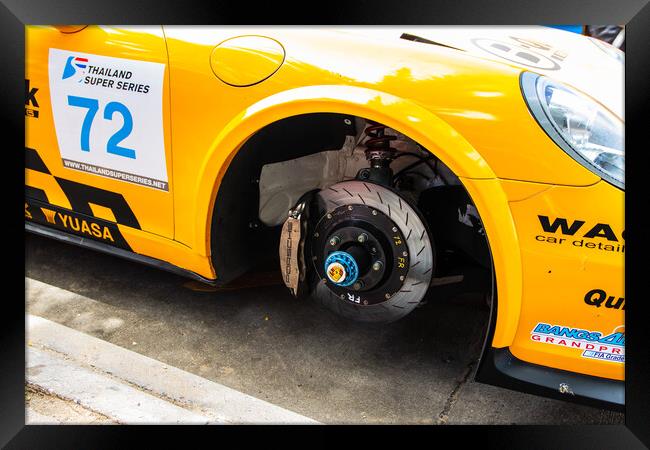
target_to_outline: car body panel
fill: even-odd
[[[509,350],[519,359],[547,366],[618,380],[624,379],[624,347],[582,339],[563,339],[555,334],[534,333],[537,324],[541,323],[598,332],[605,336],[618,332],[624,333],[624,254],[625,249],[624,230],[624,192],[603,181],[593,186],[580,188],[561,186],[554,186],[530,198],[509,203],[517,229],[523,265],[522,295],[518,331]],[[567,219],[567,228],[563,231],[561,226],[552,232],[545,230],[539,216],[547,217],[550,224],[559,218]],[[622,361],[613,362],[598,354],[585,364],[585,350],[623,356]],[[545,344],[546,337],[553,340]]]
[[[150,61],[167,65],[167,52],[161,27],[149,27],[131,28],[127,32],[114,27],[89,26],[75,33],[62,33],[53,27],[27,27],[26,38],[27,49],[26,66],[26,77],[32,87],[38,88],[37,96],[43,105],[38,118],[28,118],[26,125],[26,146],[36,149],[53,176],[70,179],[123,195],[132,210],[137,211],[138,221],[142,230],[168,238],[173,238],[173,197],[166,192],[64,167],[59,152],[51,105],[50,81],[48,74],[48,53],[50,48],[97,55],[104,55],[131,60]],[[168,70],[165,70],[162,99],[167,173],[171,173],[170,115]],[[68,208],[69,203],[58,189],[52,189],[47,192],[51,203]],[[37,183],[31,179],[32,173],[27,173],[28,184]],[[169,188],[173,191],[173,183],[170,176]],[[70,115],[76,114],[75,108],[70,108]],[[91,152],[101,151],[93,148]]]

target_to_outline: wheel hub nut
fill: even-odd
[[[373,263],[372,268],[375,271],[380,271],[383,265],[381,261],[375,261],[377,262]]]
[[[362,233],[357,237],[358,242],[363,243],[366,241],[367,241],[368,237],[367,234],[363,233]]]

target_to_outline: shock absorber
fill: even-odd
[[[390,165],[396,155],[397,150],[391,146],[391,141],[397,139],[396,136],[385,134],[386,126],[373,121],[368,121],[369,125],[365,130],[367,137],[365,155],[370,164],[370,168],[360,171],[359,178],[368,180],[385,185],[391,185],[393,173]]]

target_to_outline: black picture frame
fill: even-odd
[[[21,139],[24,145],[24,25],[29,24],[84,24],[88,23],[151,24],[356,24],[360,25],[411,24],[465,24],[482,25],[541,24],[626,24],[626,142],[627,146],[626,189],[626,237],[628,250],[626,257],[626,358],[626,417],[624,426],[570,426],[372,427],[361,428],[363,434],[383,441],[416,442],[418,432],[430,443],[446,435],[458,444],[476,437],[481,448],[642,448],[650,445],[649,338],[646,287],[639,272],[647,268],[648,233],[644,216],[648,203],[643,190],[646,131],[644,127],[650,98],[649,78],[650,58],[650,7],[647,0],[459,0],[395,2],[384,1],[306,2],[296,5],[273,2],[263,5],[240,2],[221,2],[133,0],[90,1],[2,0],[0,7],[0,27],[2,59],[0,83],[4,129],[3,190],[4,269],[5,283],[0,346],[0,445],[12,448],[111,448],[136,446],[135,437],[146,437],[148,447],[158,441],[166,447],[176,442],[187,448],[189,435],[208,438],[216,446],[226,437],[236,437],[239,443],[249,441],[253,433],[241,427],[175,427],[25,426],[25,356],[24,295],[24,247],[15,236],[23,235],[24,166]],[[268,443],[281,444],[290,436],[290,441],[310,445],[317,440],[339,445],[350,437],[350,427],[295,427],[291,429],[263,427],[256,429]]]

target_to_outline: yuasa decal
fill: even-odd
[[[49,204],[26,198],[25,201],[25,219],[45,225],[83,237],[95,240],[128,250],[132,250],[115,224],[95,217],[91,217]]]
[[[618,309],[625,310],[625,301],[624,297],[611,296],[607,294],[604,290],[600,289],[591,289],[584,297],[584,301],[587,305],[594,306],[598,308],[603,307],[609,309]]]
[[[607,361],[625,363],[625,330],[624,326],[619,326],[610,333],[606,335],[601,332],[575,328],[559,325],[553,325],[539,322],[531,332],[531,340],[541,343],[554,345],[581,350],[581,356],[586,358],[599,359]]]
[[[35,87],[30,87],[30,79],[25,79],[25,116],[29,117],[38,118],[39,116],[39,105],[37,100],[36,95],[39,89]]]
[[[536,241],[552,244],[569,245],[573,247],[580,248],[594,249],[604,251],[620,253],[625,253],[625,231],[616,232],[609,224],[603,223],[588,224],[582,220],[570,220],[559,217],[551,219],[550,217],[542,215],[537,215],[539,220],[542,232],[549,234],[554,234],[552,236],[541,234],[535,236]],[[570,237],[560,237],[557,235],[564,236]]]
[[[51,49],[49,55],[49,79],[53,114],[60,154],[65,167],[165,191],[169,191],[164,144],[162,102],[165,64]]]

